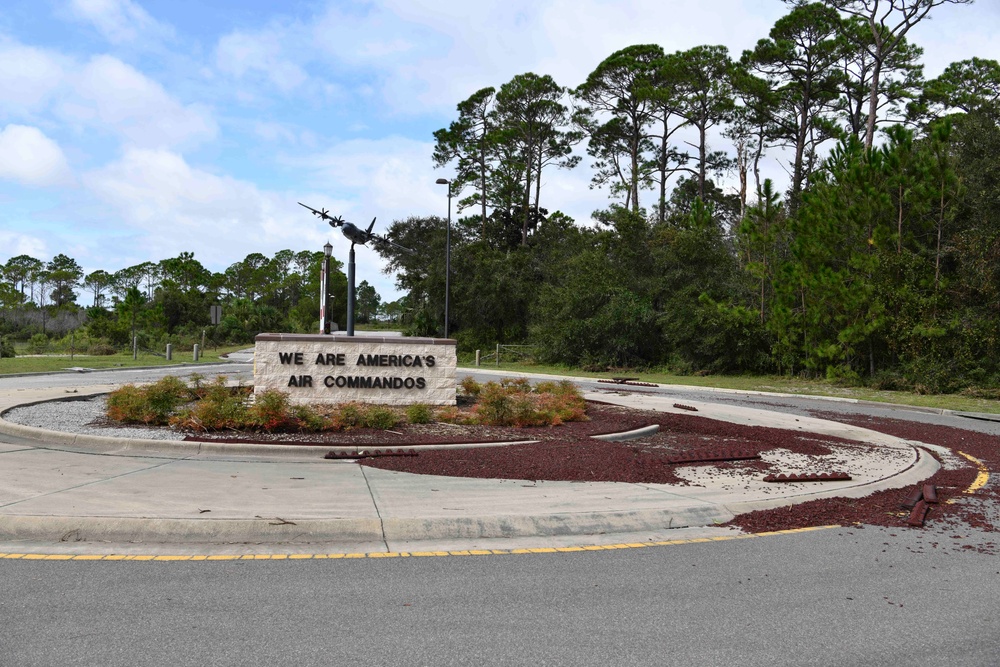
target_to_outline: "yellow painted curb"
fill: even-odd
[[[184,555],[66,554],[48,554],[0,553],[0,559],[23,560],[76,561],[118,561],[122,560],[163,562],[194,561],[300,560],[345,559],[376,559],[412,557],[478,556],[497,555],[572,553],[590,551],[632,549],[728,541],[752,538],[801,533],[841,527],[837,525],[829,525],[751,534],[683,539],[603,545],[523,548],[505,550],[497,549],[483,549],[444,551],[406,552],[337,553],[325,554],[206,554]]]

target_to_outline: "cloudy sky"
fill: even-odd
[[[659,43],[668,53],[704,44],[725,44],[735,57],[764,36],[788,7],[778,0],[507,0],[500,2],[457,0],[281,0],[2,0],[0,16],[0,262],[22,253],[46,260],[61,252],[74,258],[87,270],[113,270],[190,251],[209,268],[218,272],[252,252],[317,249],[330,239],[339,258],[346,262],[347,241],[295,204],[299,200],[365,224],[377,215],[376,232],[397,218],[446,212],[446,192],[433,181],[450,173],[432,168],[432,132],[455,119],[455,105],[481,87],[498,86],[524,71],[551,75],[563,86],[577,86],[604,57],[630,44]],[[935,77],[950,62],[976,56],[1000,60],[1000,1],[980,0],[971,6],[942,6],[910,35],[925,50],[925,75]],[[550,209],[559,209],[587,225],[592,210],[607,204],[605,193],[589,190],[586,163],[575,171],[548,174],[542,189]],[[358,274],[390,299],[398,296],[391,276],[383,276],[374,251],[358,251]]]

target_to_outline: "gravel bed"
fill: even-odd
[[[1,416],[7,421],[22,425],[62,432],[110,437],[135,438],[163,440],[184,440],[185,434],[174,431],[168,427],[140,427],[100,425],[93,423],[104,418],[106,395],[99,395],[94,397],[47,402],[34,405],[17,407],[7,411]]]

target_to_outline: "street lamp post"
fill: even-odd
[[[448,185],[448,211],[446,229],[446,279],[445,298],[444,321],[444,338],[448,338],[449,332],[449,311],[450,289],[450,229],[452,186],[451,181],[443,178],[438,178],[436,184]]]
[[[330,309],[330,262],[333,246],[328,242],[323,246],[324,256],[322,263],[320,280],[321,286],[320,319],[320,328],[322,334],[331,334]]]

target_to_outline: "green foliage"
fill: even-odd
[[[427,424],[432,422],[434,418],[434,413],[432,408],[425,404],[419,403],[406,406],[405,411],[406,421],[411,424]]]
[[[193,397],[184,381],[174,376],[166,376],[149,385],[138,387],[128,384],[110,393],[106,405],[106,414],[110,419],[127,423],[139,423],[157,425],[166,425],[178,407]]]
[[[471,376],[466,376],[459,382],[459,388],[466,397],[477,398],[480,394],[482,390],[482,385]]]
[[[359,425],[366,428],[385,430],[390,429],[397,425],[400,420],[399,415],[391,408],[379,405],[370,405],[363,411]]]
[[[576,387],[569,382],[543,383],[533,389],[525,378],[504,378],[500,383],[488,382],[483,386],[473,412],[476,423],[489,425],[525,427],[546,425],[555,426],[568,421],[586,420],[585,402]]]
[[[339,404],[331,418],[332,423],[335,429],[350,429],[361,425],[364,418],[364,405],[353,402],[346,403]]]
[[[49,350],[49,338],[44,334],[39,333],[32,336],[29,342],[29,349],[32,354],[43,354]]]
[[[200,399],[188,409],[182,411],[170,420],[171,424],[197,431],[206,431],[241,428],[251,422],[249,407],[249,391],[243,387],[229,387],[225,376],[218,376],[215,381],[200,388]]]
[[[8,336],[0,337],[0,358],[13,358],[16,356],[13,341]]]
[[[269,389],[255,395],[255,400],[248,413],[250,423],[265,431],[282,430],[296,423],[297,420],[293,421],[288,394],[274,389]]]

